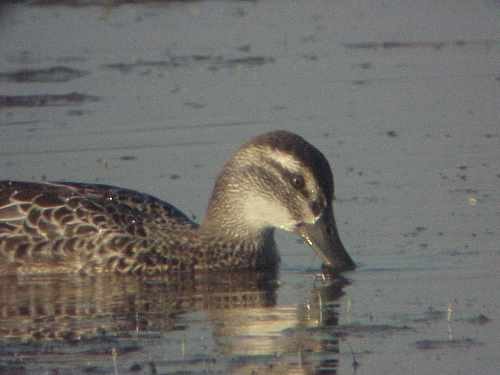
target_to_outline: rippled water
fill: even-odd
[[[198,219],[203,215],[214,179],[226,158],[241,142],[261,132],[281,128],[297,132],[319,148],[333,164],[336,181],[335,211],[341,239],[359,267],[337,279],[320,279],[320,262],[309,248],[292,237],[277,233],[283,261],[278,275],[244,273],[149,279],[112,276],[86,277],[74,276],[0,277],[0,374],[201,374],[212,373],[261,374],[498,374],[500,318],[500,188],[500,71],[500,15],[498,1],[339,2],[318,0],[296,1],[232,1],[36,0],[0,2],[0,179],[59,180],[106,183],[142,191],[168,201]]]
[[[65,371],[71,368],[71,373],[133,373],[138,371],[168,373],[187,371],[195,373],[220,372],[250,373],[254,371],[281,373],[302,373],[316,369],[335,369],[338,361],[339,341],[345,334],[338,330],[338,300],[346,281],[342,279],[312,281],[310,274],[290,274],[291,281],[302,284],[299,291],[306,297],[302,304],[278,303],[279,280],[272,274],[239,273],[176,278],[140,279],[136,277],[110,276],[86,277],[70,276],[3,278],[0,284],[0,333],[4,341],[0,354],[5,371]]]

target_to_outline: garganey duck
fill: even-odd
[[[275,228],[297,233],[316,251],[326,265],[338,271],[354,268],[354,263],[346,251],[338,235],[332,205],[334,194],[333,175],[328,161],[321,152],[301,137],[288,131],[272,131],[258,136],[243,144],[224,166],[216,181],[204,220],[198,225],[175,207],[152,196],[127,189],[107,185],[65,182],[28,182],[0,181],[0,274],[71,273],[87,273],[108,272],[149,274],[167,272],[220,271],[242,269],[260,270],[275,267],[279,262],[273,235]]]

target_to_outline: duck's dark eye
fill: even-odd
[[[305,185],[305,181],[303,176],[301,175],[293,175],[291,179],[292,184],[296,190],[301,190],[303,189]]]

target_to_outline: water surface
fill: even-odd
[[[386,3],[366,1],[344,3],[327,1],[176,1],[34,0],[0,4],[0,177],[24,180],[65,180],[106,183],[136,189],[165,199],[198,219],[203,215],[216,173],[233,150],[246,139],[264,131],[281,128],[297,132],[321,149],[335,168],[336,188],[335,211],[341,239],[359,267],[335,280],[319,279],[320,263],[311,250],[295,237],[277,233],[283,261],[277,275],[235,274],[180,279],[119,277],[43,276],[0,279],[0,374],[275,373],[336,374],[498,374],[499,360],[500,178],[500,9],[497,1],[458,2],[453,0]]]

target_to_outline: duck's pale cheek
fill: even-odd
[[[248,227],[256,230],[260,230],[271,227],[279,228],[288,231],[293,231],[297,222],[291,215],[288,209],[275,199],[264,197],[252,197],[244,200],[242,211],[243,219]]]

